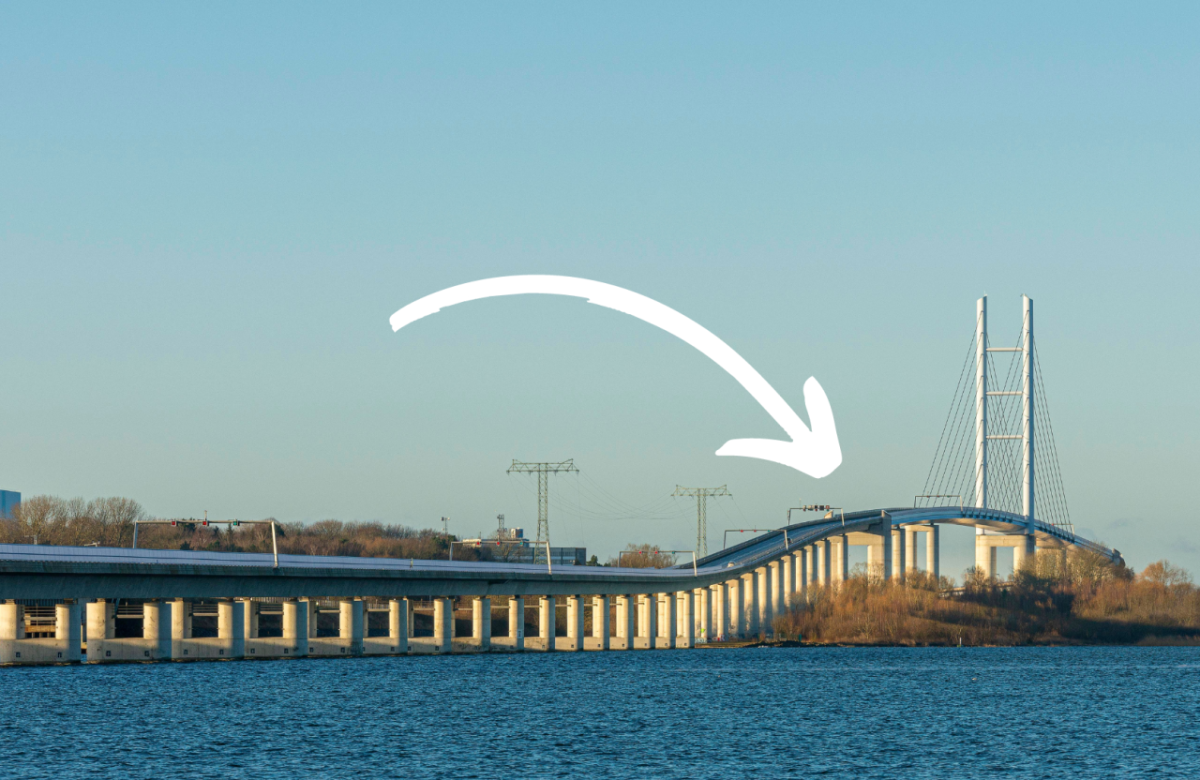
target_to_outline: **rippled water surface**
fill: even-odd
[[[0,775],[7,777],[85,778],[468,777],[738,778],[743,777],[967,778],[976,777],[1200,777],[1200,650],[1193,648],[949,649],[808,649],[804,648],[228,662],[0,669]]]

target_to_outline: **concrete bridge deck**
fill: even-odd
[[[835,585],[848,577],[848,547],[865,545],[872,573],[889,580],[916,568],[916,533],[926,534],[927,569],[938,575],[938,527],[945,523],[977,527],[977,565],[991,573],[997,546],[1012,546],[1017,564],[1040,549],[1078,547],[1120,561],[1119,553],[1050,525],[1009,513],[953,507],[876,510],[839,514],[773,531],[697,561],[660,569],[281,555],[277,565],[270,554],[0,545],[0,663],[54,663],[80,661],[82,605],[87,604],[88,661],[385,654],[420,652],[623,649],[695,646],[698,639],[735,639],[771,633],[771,619],[814,586]],[[25,639],[22,600],[56,600],[56,638]],[[116,639],[114,600],[145,598],[142,639]],[[218,598],[218,638],[192,638],[190,601]],[[257,636],[258,598],[283,599],[283,638]],[[339,637],[317,638],[315,599],[340,599]],[[388,601],[389,636],[371,637],[364,627],[364,599]],[[475,620],[471,639],[455,638],[451,598],[474,597]],[[412,597],[434,600],[434,638],[413,637]],[[491,597],[508,597],[510,604],[509,636],[491,638]],[[524,598],[537,597],[539,636],[524,640]],[[554,638],[555,598],[567,600],[568,636]],[[591,599],[592,634],[584,637],[585,594]]]

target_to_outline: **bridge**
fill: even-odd
[[[976,356],[974,468],[962,468],[964,434],[947,423],[923,494],[910,506],[851,512],[831,511],[816,520],[788,525],[701,559],[662,569],[470,562],[0,544],[0,664],[76,663],[86,658],[89,663],[168,660],[690,648],[704,642],[770,636],[773,616],[807,599],[813,588],[834,587],[848,578],[851,547],[866,546],[869,574],[884,580],[902,580],[917,568],[918,534],[924,535],[926,571],[939,576],[940,526],[949,524],[976,528],[976,566],[987,576],[995,576],[997,549],[1012,548],[1014,570],[1041,552],[1080,549],[1121,563],[1120,553],[1076,534],[1065,511],[1060,479],[1046,491],[1056,507],[1043,517],[1035,514],[1038,457],[1035,447],[1036,397],[1031,300],[1024,298],[1021,345],[1015,349],[987,347],[986,299],[980,299],[972,348]],[[987,390],[992,351],[1021,354],[1021,391]],[[1021,398],[1021,435],[988,433],[989,403],[994,399]],[[1000,479],[989,476],[989,441],[1021,441],[1021,460],[1002,453],[996,458]],[[118,636],[117,624],[133,605],[142,628],[137,636]],[[30,637],[26,608],[54,611],[43,619],[46,636]],[[947,490],[965,477],[974,478],[970,501]],[[565,600],[566,636],[556,636],[557,600]],[[198,622],[215,616],[215,636],[199,636]],[[469,601],[470,618],[457,619],[454,600]],[[332,612],[337,628],[321,633],[321,616]],[[955,402],[969,395],[961,379]],[[1019,475],[1019,491],[1005,483]],[[994,419],[1010,420],[1002,406]],[[1004,505],[1019,498],[1019,511]],[[936,504],[950,495],[958,502]]]

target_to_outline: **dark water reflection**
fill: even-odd
[[[726,778],[755,777],[956,778],[991,777],[1200,777],[1200,648],[736,650],[235,662],[0,670],[0,776],[66,778],[487,777]]]

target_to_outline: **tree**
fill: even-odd
[[[630,568],[665,568],[675,565],[676,561],[674,554],[661,551],[658,546],[646,544],[639,545],[629,544],[619,555],[617,559],[610,559],[609,565]]]
[[[51,530],[60,512],[61,499],[50,496],[35,496],[19,504],[13,511],[13,519],[16,523],[16,531],[20,536],[19,542],[36,544],[49,542],[47,531]]]

